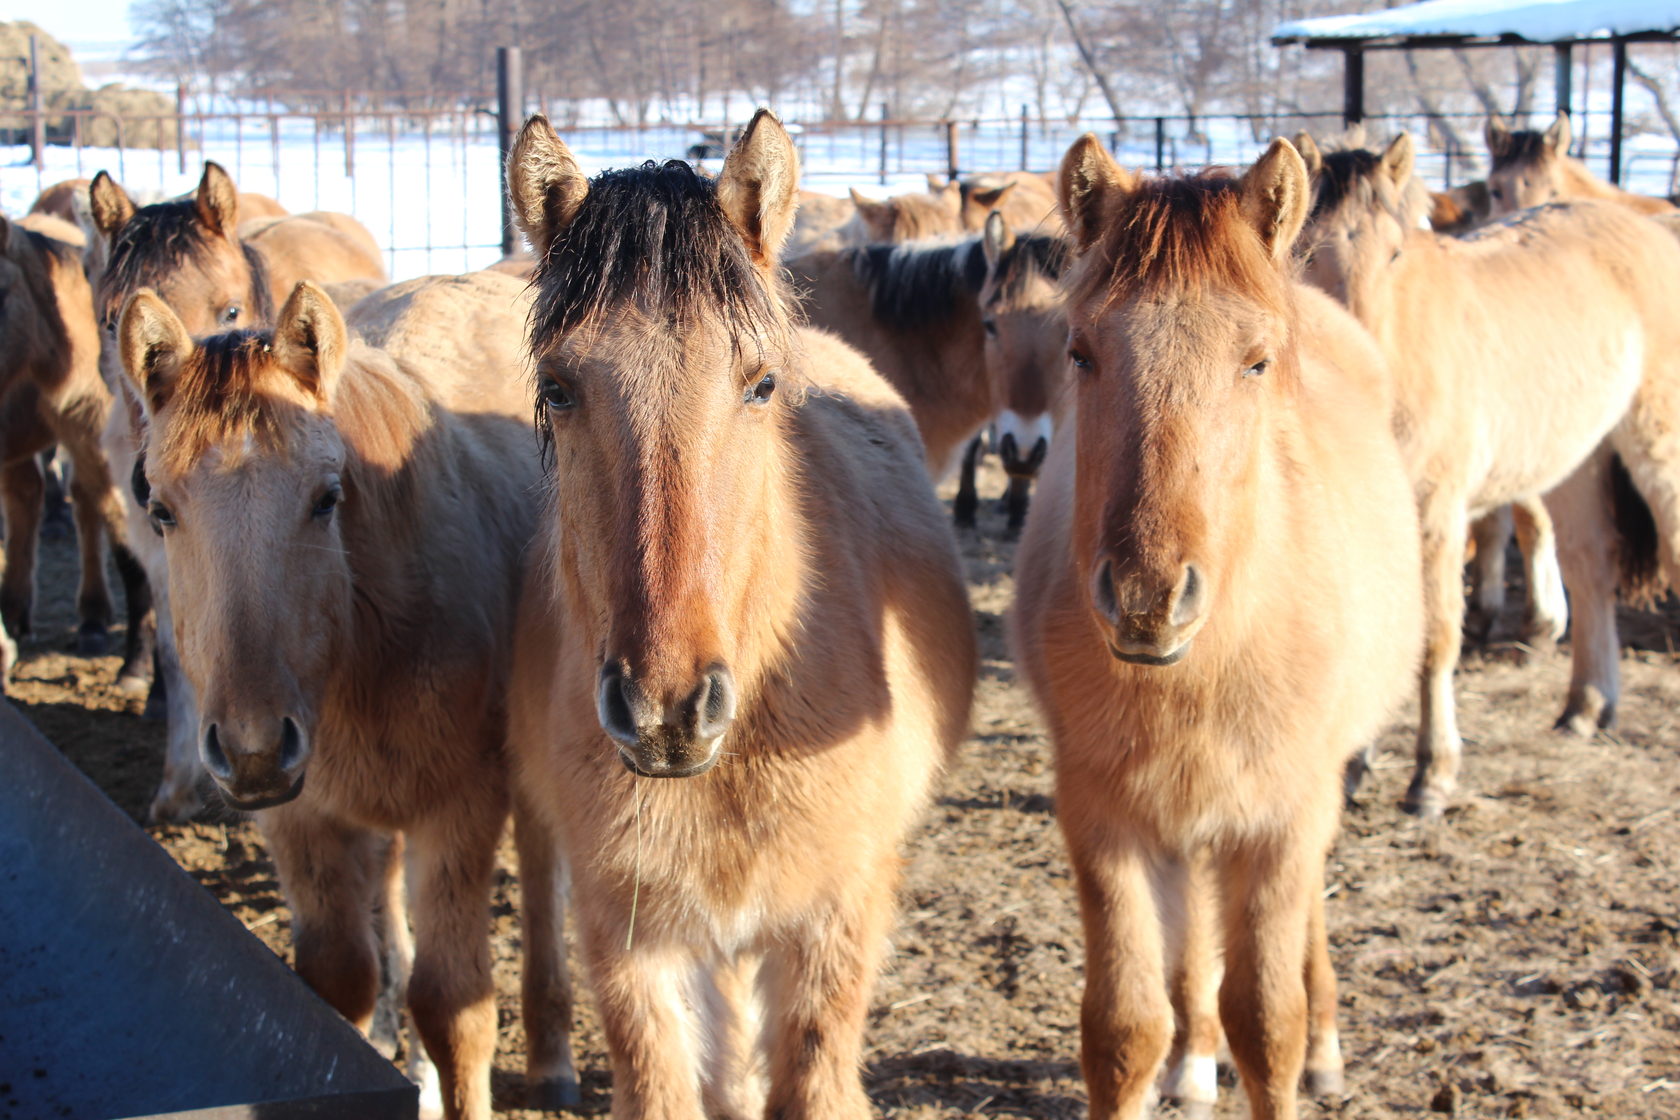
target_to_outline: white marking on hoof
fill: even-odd
[[[425,1057],[418,1057],[410,1060],[409,1077],[420,1086],[419,1103],[419,1117],[423,1120],[441,1120],[444,1114],[444,1107],[441,1092],[441,1083],[435,1064]]]
[[[1163,1096],[1179,1101],[1181,1109],[1190,1104],[1205,1104],[1211,1106],[1218,1098],[1218,1072],[1216,1059],[1210,1055],[1187,1055],[1181,1058],[1178,1064],[1170,1071],[1163,1088]]]

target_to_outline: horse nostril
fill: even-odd
[[[1020,461],[1019,447],[1013,432],[1007,432],[1002,436],[999,446],[999,456],[1006,465]]]
[[[299,726],[290,716],[283,717],[283,723],[279,759],[280,766],[283,771],[289,772],[302,765],[306,755]]]
[[[1119,625],[1120,612],[1114,585],[1112,562],[1106,558],[1101,561],[1094,575],[1092,591],[1093,602],[1099,614],[1111,624]]]
[[[202,746],[202,755],[207,770],[215,777],[224,781],[231,781],[233,777],[233,769],[220,743],[216,725],[212,723],[206,730]]]
[[[1180,591],[1172,613],[1171,621],[1174,625],[1183,626],[1194,620],[1201,612],[1202,583],[1197,570],[1193,565],[1186,564]]]
[[[701,738],[715,738],[721,736],[732,721],[736,707],[736,697],[732,674],[726,667],[719,666],[708,673],[702,682],[700,690],[696,731]]]
[[[635,746],[638,742],[638,731],[628,691],[628,684],[617,664],[609,664],[601,669],[597,701],[598,717],[603,729],[616,741],[629,746]]]

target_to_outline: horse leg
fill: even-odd
[[[576,1108],[581,1099],[570,1039],[573,1022],[573,991],[568,969],[564,936],[565,872],[556,838],[543,825],[533,809],[516,796],[513,817],[520,878],[523,945],[522,1013],[527,1043],[526,1081],[530,1107],[551,1110]]]
[[[627,948],[628,904],[612,906],[612,889],[603,886],[591,891],[578,884],[580,935],[612,1068],[612,1117],[616,1120],[704,1120],[698,1077],[699,1058],[693,1025],[681,1008],[676,978],[693,967],[692,955],[677,947],[648,948],[643,942]]]
[[[978,503],[975,475],[984,437],[978,434],[967,444],[961,464],[958,490],[953,503],[954,524],[960,528],[975,528]]]
[[[1571,640],[1572,670],[1567,702],[1555,727],[1585,737],[1613,723],[1619,691],[1619,643],[1615,613],[1617,580],[1616,537],[1609,509],[1609,450],[1601,447],[1545,498],[1557,528],[1558,556],[1573,613]]]
[[[765,1116],[766,1076],[762,1044],[764,1025],[759,987],[763,956],[748,951],[715,966],[704,976],[701,994],[705,1020],[702,1036],[702,1099],[710,1120],[756,1120]]]
[[[1561,639],[1568,626],[1569,610],[1557,552],[1557,542],[1552,519],[1541,498],[1525,498],[1513,504],[1515,532],[1524,560],[1527,601],[1522,633],[1524,643],[1536,649],[1549,650]]]
[[[1175,950],[1171,978],[1171,995],[1175,1019],[1175,1033],[1162,1086],[1162,1097],[1176,1101],[1185,1120],[1211,1119],[1217,1100],[1217,1052],[1222,1036],[1217,1002],[1222,966],[1217,940],[1219,922],[1211,865],[1202,854],[1183,872],[1180,899],[1163,899],[1162,912],[1169,922],[1167,942]]]
[[[55,445],[39,453],[38,458],[41,464],[45,488],[42,536],[48,539],[61,539],[70,531],[72,523],[72,512],[66,497],[64,481],[63,458],[57,454],[58,449]]]
[[[204,773],[199,753],[199,717],[194,690],[182,671],[178,661],[167,597],[163,596],[157,601],[157,681],[162,686],[166,709],[166,751],[163,776],[148,812],[149,822],[183,822],[195,816],[204,806],[199,792],[199,783]]]
[[[439,1074],[445,1117],[449,1120],[488,1120],[491,1114],[490,1073],[496,1040],[496,1018],[487,915],[494,871],[494,854],[507,809],[499,791],[477,790],[452,804],[449,809],[407,830],[415,877],[412,912],[415,930],[414,964],[407,997],[415,1025]]]
[[[829,908],[808,918],[796,935],[780,942],[767,956],[771,1087],[764,1115],[795,1120],[866,1120],[872,1113],[859,1076],[866,1011],[890,926],[896,856],[864,872]]]
[[[1661,364],[1656,368],[1648,368],[1630,408],[1611,434],[1610,441],[1621,459],[1635,490],[1647,505],[1657,531],[1657,559],[1670,587],[1680,588],[1680,428],[1674,421],[1680,414],[1680,361],[1668,350],[1655,351],[1650,361]]]
[[[1008,520],[1005,539],[1013,540],[1018,539],[1026,518],[1029,502],[1032,480],[1030,476],[1010,476],[1006,498]]]
[[[77,602],[78,619],[77,654],[84,656],[102,656],[108,649],[108,630],[115,614],[106,577],[104,545],[106,522],[103,500],[106,494],[97,487],[97,473],[76,469],[71,482],[72,508],[76,529],[80,568]]]
[[[1511,506],[1503,506],[1476,520],[1471,529],[1471,537],[1475,545],[1475,553],[1471,565],[1471,588],[1470,605],[1465,618],[1464,629],[1477,643],[1485,643],[1489,640],[1504,606],[1506,595],[1506,547],[1512,533],[1513,519]]]
[[[1163,965],[1163,938],[1144,853],[1134,845],[1091,844],[1070,829],[1067,838],[1075,871],[1086,946],[1086,979],[1081,1008],[1081,1065],[1089,1096],[1091,1120],[1137,1120],[1147,1113],[1153,1081],[1173,1038],[1173,1017]]]
[[[5,571],[0,580],[0,619],[10,637],[21,638],[29,635],[34,594],[34,577],[44,485],[39,463],[31,454],[8,464],[0,472],[0,508],[3,512],[5,529]]]
[[[1305,1059],[1304,1089],[1308,1095],[1317,1097],[1336,1096],[1344,1092],[1344,1074],[1337,1022],[1337,984],[1329,953],[1325,913],[1325,901],[1321,875],[1311,892],[1305,975],[1308,1015],[1307,1049]]]
[[[296,801],[257,814],[257,819],[292,910],[295,970],[306,983],[364,1034],[370,1025],[379,989],[379,965],[373,925],[384,839],[370,830],[349,826]]]
[[[1312,895],[1323,878],[1314,861],[1324,849],[1288,836],[1245,845],[1223,860],[1220,877],[1225,901],[1226,971],[1218,998],[1227,1038],[1246,1092],[1253,1120],[1292,1120],[1296,1115],[1298,1087],[1304,1067],[1309,1029],[1306,979]]]
[[[1421,699],[1415,770],[1405,798],[1405,809],[1425,818],[1439,818],[1456,788],[1462,748],[1457,724],[1452,680],[1459,658],[1464,606],[1462,563],[1466,545],[1466,520],[1463,502],[1436,493],[1423,501],[1419,519],[1422,523],[1426,616],[1426,640],[1421,675]]]

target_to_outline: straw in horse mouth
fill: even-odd
[[[1187,652],[1191,643],[1187,642],[1170,653],[1162,656],[1138,653],[1125,653],[1110,642],[1109,647],[1111,653],[1116,659],[1127,663],[1158,667],[1170,666],[1181,660]]]
[[[699,764],[681,771],[667,771],[660,773],[651,773],[641,769],[627,752],[620,750],[619,755],[621,761],[626,768],[638,777],[661,779],[695,777],[712,768],[721,756],[721,752]]]
[[[233,809],[243,812],[250,812],[273,807],[292,801],[301,794],[306,776],[306,773],[299,775],[291,787],[284,793],[257,797],[248,800],[238,798],[224,788],[217,786],[223,798]]]

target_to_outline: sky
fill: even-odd
[[[26,20],[34,23],[56,38],[69,44],[85,43],[122,42],[131,38],[128,16],[130,0],[5,0],[0,6],[0,18],[8,20]]]

